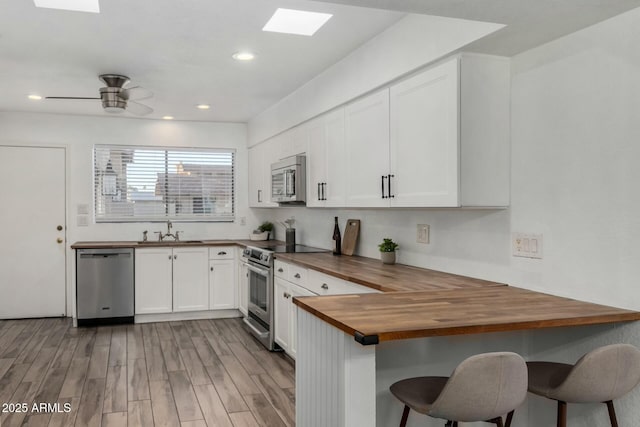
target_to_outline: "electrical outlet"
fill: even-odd
[[[89,205],[87,204],[78,204],[77,207],[77,214],[80,215],[88,215],[89,213]]]
[[[246,224],[246,217],[240,217],[240,224],[241,226],[245,226]]]
[[[514,232],[512,234],[512,255],[518,257],[522,257],[538,259],[543,259],[543,234],[538,234]]]
[[[429,244],[430,230],[430,226],[426,224],[418,224],[417,227],[417,243]]]

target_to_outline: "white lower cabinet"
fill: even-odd
[[[147,249],[135,249],[135,314],[171,313],[173,310],[173,252],[171,248],[151,248]]]
[[[310,269],[276,260],[274,266],[274,317],[275,321],[274,332],[274,341],[281,346],[286,353],[295,359],[297,350],[297,314],[298,306],[293,303],[293,297],[367,293],[378,293],[379,291]]]
[[[274,280],[274,319],[275,323],[274,334],[274,341],[278,344],[288,353],[290,338],[290,321],[289,316],[291,301],[289,290],[290,283],[280,278],[276,277]]]
[[[208,253],[207,248],[197,247],[190,248],[173,248],[173,312],[196,311],[207,310],[209,307],[208,303],[209,297],[209,285],[207,267]]]
[[[154,248],[136,249],[135,274],[135,314],[169,313],[180,311],[195,311],[208,309],[208,286],[207,263],[208,255],[207,248]]]
[[[236,270],[235,257],[236,251],[234,247],[216,247],[209,249],[209,309],[215,310],[222,309],[233,309],[238,308],[237,297]]]
[[[218,247],[214,248],[200,247],[162,247],[136,249],[135,258],[135,314],[157,314],[177,312],[189,312],[238,308],[238,290],[236,280],[236,247]]]
[[[295,359],[297,346],[296,342],[297,324],[297,312],[298,308],[293,302],[293,297],[304,296],[312,296],[317,295],[312,292],[302,287],[282,279],[277,276],[274,280],[274,300],[275,320],[274,339],[283,349],[288,354]]]

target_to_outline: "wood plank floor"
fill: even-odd
[[[0,404],[6,412],[0,413],[0,427],[29,426],[65,427],[70,426],[139,426],[266,427],[293,426],[295,422],[295,381],[294,366],[284,355],[267,351],[245,331],[239,319],[206,320],[82,328],[73,328],[70,319],[0,320]],[[49,410],[33,411],[33,404],[59,404],[59,412]],[[27,404],[27,412],[18,412],[9,404]],[[66,413],[64,404],[71,409]]]

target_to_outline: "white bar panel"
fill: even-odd
[[[361,346],[353,338],[304,310],[298,310],[298,327],[297,331],[298,349],[296,364],[296,425],[303,427],[350,427],[375,426],[376,421],[375,370],[375,346]]]

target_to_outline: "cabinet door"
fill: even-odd
[[[326,205],[323,200],[321,186],[326,180],[327,143],[326,145],[324,119],[321,117],[312,121],[307,125],[308,139],[308,143],[306,163],[307,175],[307,199],[306,203],[308,207],[318,207]]]
[[[264,200],[265,195],[262,181],[263,177],[263,165],[262,163],[264,160],[261,155],[262,148],[262,144],[249,148],[248,153],[248,185],[249,207],[260,207],[261,200]]]
[[[287,352],[292,358],[296,359],[297,347],[297,313],[299,309],[297,305],[295,305],[291,299],[294,297],[303,296],[315,296],[314,293],[302,287],[295,285],[291,284],[290,287],[291,300],[289,312],[289,324],[290,326],[289,331],[290,335],[289,342],[289,347]]]
[[[151,249],[135,249],[135,314],[162,313],[168,313],[172,312],[172,250],[169,248],[155,248]]]
[[[289,351],[290,329],[290,312],[291,298],[289,290],[289,283],[279,278],[274,278],[274,285],[274,339],[285,351]]]
[[[458,207],[459,170],[458,71],[458,59],[456,58],[391,87],[390,93],[391,131],[390,155],[392,180],[391,190],[393,197],[390,206],[407,207]]]
[[[389,202],[386,196],[387,190],[383,180],[389,173],[389,90],[385,89],[346,106],[345,115],[346,143],[346,171],[345,178],[347,186],[347,207],[381,207],[388,206]]]
[[[238,269],[238,306],[239,310],[245,317],[248,313],[248,269],[245,263],[241,262],[240,261]]]
[[[345,109],[341,108],[326,115],[323,120],[325,132],[324,131],[325,159],[325,169],[324,192],[325,206],[330,207],[343,207],[346,205],[347,173],[347,165],[345,155]]]
[[[231,309],[238,308],[236,300],[237,290],[235,276],[235,260],[211,260],[209,276],[210,280],[209,289],[209,309]]]
[[[195,247],[191,248],[173,248],[173,293],[174,299],[173,312],[207,310],[209,297],[208,274],[208,248]]]

